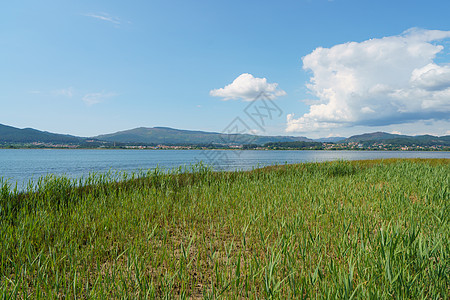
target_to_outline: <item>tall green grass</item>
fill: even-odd
[[[261,168],[248,172],[214,172],[201,164],[189,170],[178,169],[168,173],[157,170],[128,175],[121,173],[96,174],[80,180],[49,176],[29,185],[25,192],[12,187],[6,182],[0,181],[0,295],[1,299],[20,298],[223,298],[340,298],[345,299],[414,298],[447,299],[450,294],[450,222],[450,160],[383,160],[375,161],[312,163]]]

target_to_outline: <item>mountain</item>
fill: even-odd
[[[407,138],[410,136],[403,135],[384,133],[386,132],[376,132],[372,133],[366,133],[359,135],[355,135],[341,141],[342,142],[347,142],[345,143],[352,142],[357,142],[374,141],[387,140],[397,138]]]
[[[355,135],[341,141],[339,142],[344,143],[355,142],[364,144],[373,143],[382,143],[387,144],[409,146],[413,145],[422,146],[431,146],[435,145],[450,146],[450,135],[444,136],[439,137],[430,135],[425,135],[411,136],[395,134],[391,134],[383,132],[375,132],[373,133],[368,133],[360,135]]]
[[[325,138],[321,138],[313,139],[314,141],[319,142],[323,142],[328,143],[328,142],[332,143],[336,143],[346,139],[345,137],[329,137]]]
[[[271,142],[313,141],[305,137],[283,136],[259,136],[247,134],[225,134],[213,132],[182,130],[164,127],[159,127],[149,128],[142,127],[110,134],[100,135],[93,138],[104,141],[131,144],[164,144],[168,145],[185,144],[196,145],[219,144],[231,145],[254,144],[262,145]]]
[[[10,126],[0,124],[0,144],[30,144],[36,142],[51,144],[55,145],[62,144],[93,148],[103,146],[109,147],[115,144],[154,145],[162,144],[167,145],[226,145],[230,146],[235,145],[261,145],[272,143],[313,142],[334,142],[343,144],[353,142],[369,145],[376,143],[390,144],[394,146],[450,146],[450,135],[440,137],[428,135],[412,136],[393,134],[382,132],[367,133],[346,138],[335,137],[312,140],[305,137],[285,136],[261,136],[246,134],[225,134],[213,132],[182,130],[164,127],[146,128],[142,127],[110,134],[100,135],[93,138],[87,138],[68,135],[51,133],[30,128],[21,129]]]
[[[70,135],[56,134],[48,132],[38,130],[30,128],[21,129],[10,126],[0,124],[0,143],[20,143],[18,144],[27,143],[40,142],[44,143],[67,144],[79,144],[85,141],[85,138],[78,137]]]

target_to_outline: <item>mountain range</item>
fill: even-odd
[[[44,131],[40,131],[35,129],[29,128],[20,129],[10,126],[0,124],[0,143],[14,143],[23,144],[37,142],[45,143],[64,144],[79,144],[83,142],[85,138],[69,135],[57,134]]]
[[[369,133],[358,135],[353,136],[339,142],[344,143],[354,142],[363,144],[363,145],[376,142],[380,143],[396,145],[402,145],[409,146],[413,145],[428,146],[439,145],[446,146],[450,146],[450,135],[444,136],[439,137],[430,135],[423,135],[411,136],[405,135],[393,134],[382,132],[377,132],[373,133]]]
[[[117,142],[127,144],[185,144],[204,144],[220,144],[231,145],[254,144],[262,145],[266,143],[275,141],[280,142],[305,141],[310,142],[311,140],[305,137],[283,136],[259,136],[247,134],[227,134],[212,132],[182,130],[164,127],[159,127],[149,128],[142,127],[94,137],[95,139],[110,142]]]
[[[350,143],[352,142],[364,144],[373,143],[400,144],[408,146],[413,144],[418,145],[430,146],[435,145],[450,146],[450,135],[438,137],[429,135],[411,136],[381,132],[367,133],[346,138],[342,137],[337,137],[318,139],[311,139],[301,136],[264,136],[245,134],[226,134],[213,132],[182,130],[165,127],[161,127],[147,128],[143,127],[92,137],[80,137],[71,135],[57,134],[30,128],[21,129],[10,126],[0,124],[0,144],[29,144],[33,143],[64,144],[85,146],[89,144],[108,145],[116,144],[123,145],[156,145],[160,144],[169,145],[237,145],[250,144],[263,145],[267,143],[282,142],[319,142]]]

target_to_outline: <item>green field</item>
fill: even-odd
[[[330,298],[449,299],[450,291],[450,160],[389,160],[317,163],[268,167],[247,172],[213,172],[200,164],[189,171],[179,169],[168,173],[157,170],[138,175],[112,174],[94,175],[80,181],[50,176],[42,179],[26,193],[19,193],[4,183],[0,183],[0,298],[159,298]]]

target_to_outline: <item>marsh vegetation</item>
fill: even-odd
[[[0,298],[167,298],[362,298],[422,298],[447,299],[450,293],[450,222],[450,160],[438,160],[409,160],[343,161],[266,167],[252,171],[214,172],[202,165],[197,165],[188,170],[177,169],[170,172],[155,170],[139,174],[110,173],[93,175],[79,180],[50,176],[30,184],[26,193],[16,190],[6,182],[0,182]]]

